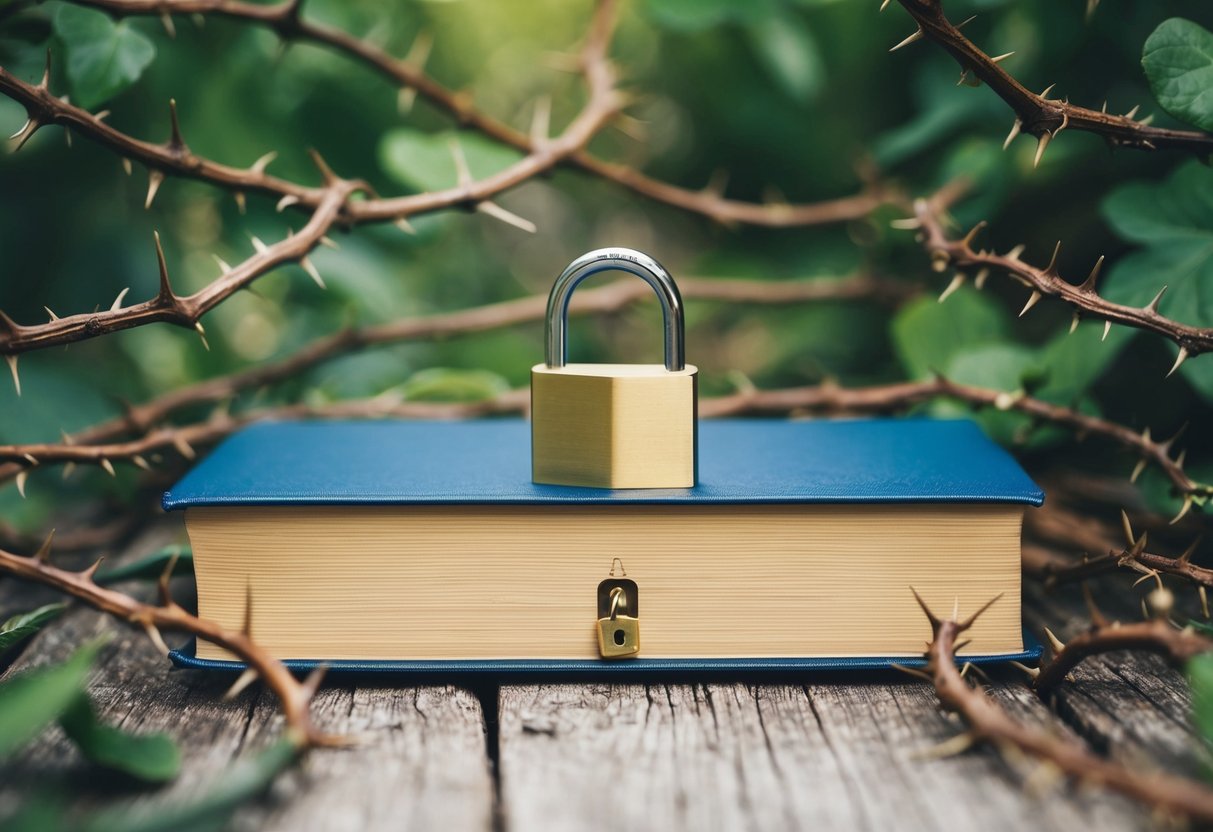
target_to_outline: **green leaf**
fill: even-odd
[[[103,643],[99,641],[81,648],[62,664],[38,668],[11,678],[0,685],[0,759],[12,754],[31,740],[72,705],[83,691],[91,665]]]
[[[490,399],[509,391],[509,382],[501,376],[488,370],[469,370],[446,368],[429,368],[412,375],[399,389],[409,400],[461,402],[472,402]]]
[[[1143,248],[1119,259],[1108,275],[1101,292],[1110,300],[1129,305],[1146,306],[1164,285],[1169,287],[1158,308],[1163,315],[1195,326],[1213,327],[1213,197],[1213,171],[1193,161],[1178,168],[1164,183],[1134,183],[1117,188],[1103,203],[1102,212],[1115,231],[1124,239],[1143,244]],[[1213,402],[1213,363],[1203,360],[1186,361],[1180,371],[1206,399]]]
[[[1006,312],[990,298],[975,290],[961,287],[942,304],[933,297],[923,297],[905,306],[892,321],[892,337],[895,350],[907,373],[914,378],[928,377],[933,372],[945,372],[955,357],[975,347],[994,344],[1004,341],[1007,335]]]
[[[188,804],[176,806],[151,806],[138,809],[113,811],[96,816],[82,827],[82,832],[201,832],[223,828],[231,814],[243,803],[263,793],[279,774],[292,765],[298,755],[298,748],[287,740],[281,740],[254,756],[241,759],[226,768],[224,774],[206,790],[204,796]]]
[[[1161,23],[1144,43],[1142,63],[1153,92],[1160,105],[1171,115],[1207,131],[1213,131],[1213,34],[1196,23],[1180,18],[1171,18]]]
[[[58,617],[67,606],[67,602],[58,602],[43,606],[34,610],[11,617],[0,626],[0,654],[15,644],[36,633],[46,624]]]
[[[452,131],[429,133],[409,128],[401,128],[387,132],[379,143],[379,159],[386,173],[403,185],[425,192],[436,191],[454,187],[459,183],[454,153],[456,142],[462,151],[472,176],[479,180],[499,172],[520,159],[521,153],[476,133],[459,133]]]
[[[59,721],[66,734],[78,747],[86,758],[96,764],[147,782],[158,783],[173,779],[180,770],[181,756],[176,744],[169,736],[162,734],[134,735],[102,723],[98,718],[89,696],[82,692],[60,716]]]
[[[1023,388],[1025,377],[1038,373],[1037,361],[1032,350],[1020,345],[1007,343],[976,346],[955,354],[944,370],[947,377],[957,383],[985,387],[1012,393]],[[991,438],[1004,445],[1015,444],[1019,439],[1019,434],[1030,422],[1028,415],[1017,412],[988,409],[971,415]]]
[[[816,95],[825,81],[825,71],[818,47],[809,28],[801,18],[791,14],[781,13],[762,17],[747,25],[746,31],[757,59],[775,82],[793,99],[805,104]]]
[[[1031,393],[1035,396],[1058,404],[1068,405],[1081,398],[1112,364],[1136,333],[1125,327],[1113,327],[1104,339],[1102,323],[1082,323],[1072,334],[1065,330],[1055,336],[1039,350],[1037,358],[1044,382]]]
[[[1191,703],[1193,720],[1200,736],[1208,747],[1213,749],[1213,654],[1203,654],[1188,661],[1186,669],[1191,692]]]
[[[769,14],[776,8],[772,0],[750,0],[744,3],[733,0],[647,0],[645,7],[648,14],[659,26],[668,30],[690,33],[699,32],[727,23],[745,20],[757,20]]]
[[[72,103],[88,109],[98,106],[136,82],[155,56],[155,48],[151,41],[133,28],[128,20],[116,22],[103,12],[65,3],[57,11],[54,18],[54,29],[61,44],[67,77],[70,83]]]
[[[169,562],[176,558],[176,563],[173,569],[172,576],[193,575],[193,562],[191,548],[186,545],[175,544],[166,546],[142,559],[113,569],[100,571],[95,578],[96,583],[105,586],[128,580],[158,580],[163,573]]]

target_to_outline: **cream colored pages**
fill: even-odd
[[[835,505],[821,505],[244,507],[190,508],[185,515],[195,554],[200,614],[237,629],[243,621],[247,586],[253,593],[253,637],[277,657],[315,659],[584,659],[596,657],[596,589],[617,556],[638,585],[642,657],[739,657],[899,656],[921,654],[931,629],[908,589],[912,584],[936,610],[949,615],[957,598],[962,615],[1002,592],[1004,596],[973,627],[969,655],[1020,651],[1020,505]],[[223,650],[199,643],[200,658],[230,658]]]

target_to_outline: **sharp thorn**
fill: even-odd
[[[319,243],[333,250],[339,250],[338,244],[326,235],[319,237]]]
[[[116,477],[116,471],[111,461],[107,458],[101,457],[98,464],[112,477]]]
[[[164,181],[165,175],[162,171],[155,169],[149,169],[148,189],[145,201],[145,210],[150,208],[161,184]]]
[[[509,211],[492,201],[486,200],[477,204],[476,209],[480,212],[521,230],[531,233],[537,233],[537,226],[532,222]]]
[[[1007,150],[1011,142],[1021,133],[1022,123],[1020,119],[1016,118],[1003,144],[1003,151]]]
[[[1038,143],[1034,158],[1033,165],[1034,169],[1038,166],[1049,143],[1052,137],[1050,133],[1046,132],[1040,135],[1038,139]]]
[[[256,236],[250,234],[250,238],[255,251],[259,254],[264,254],[268,249],[266,244]]]
[[[209,344],[207,340],[204,327],[200,321],[196,321],[194,327],[196,331],[199,335],[205,350],[209,352],[210,351]]]
[[[1130,483],[1136,483],[1140,476],[1147,466],[1147,460],[1143,458],[1137,462],[1131,474],[1130,479]]]
[[[328,668],[328,664],[320,664],[314,669],[309,674],[301,685],[301,693],[306,701],[310,701],[316,694],[327,672]]]
[[[226,275],[231,271],[231,267],[229,264],[216,254],[212,254],[213,259],[217,262],[221,269],[222,274]]]
[[[1018,317],[1022,317],[1033,307],[1038,303],[1042,296],[1041,292],[1034,289],[1031,293],[1023,308],[1021,310]]]
[[[28,470],[22,470],[16,474],[15,481],[16,486],[19,493],[22,498],[26,498],[26,484],[28,477]]]
[[[461,187],[465,187],[473,183],[474,180],[469,168],[467,160],[461,145],[457,139],[452,138],[449,143],[449,147],[457,173],[457,184]]]
[[[890,52],[896,51],[921,39],[925,35],[923,30],[920,26],[916,31],[888,50]]]
[[[1190,564],[1194,555],[1203,539],[1203,536],[1198,536],[1181,554],[1177,560],[1177,563],[1184,565]]]
[[[1053,650],[1055,656],[1060,653],[1065,649],[1065,645],[1049,628],[1045,627],[1044,631],[1049,642]]]
[[[170,108],[171,133],[169,144],[169,148],[184,149],[186,144],[183,139],[180,127],[175,99],[170,98],[169,106]]]
[[[1147,305],[1143,308],[1148,313],[1157,313],[1159,304],[1163,296],[1167,290],[1168,286],[1164,285]]]
[[[1198,593],[1201,604],[1203,617],[1207,620],[1211,617],[1206,589],[1202,584],[1198,588]]]
[[[941,622],[930,609],[913,586],[909,587],[917,602],[930,621],[933,630],[937,630]]]
[[[938,303],[943,303],[948,297],[962,286],[966,280],[966,275],[958,271],[947,286],[940,295],[938,299]]]
[[[152,471],[151,467],[146,458],[141,455],[137,454],[131,458],[132,463],[143,470],[148,471]]]
[[[45,563],[49,562],[54,537],[55,533],[55,529],[51,529],[47,536],[33,556],[34,559],[40,562]]]
[[[65,464],[61,475],[63,480],[66,481],[73,474],[76,469],[76,464],[74,461],[70,461]]]
[[[1187,515],[1191,509],[1194,501],[1193,495],[1187,493],[1183,498],[1182,506],[1175,516],[1169,521],[1169,525],[1173,525],[1177,523]],[[1191,554],[1195,549],[1195,543],[1181,558],[1181,562],[1185,558],[1190,558]]]
[[[241,628],[241,633],[248,638],[252,638],[253,600],[251,582],[246,582],[245,604],[243,622]]]
[[[21,386],[18,369],[18,357],[15,353],[11,355],[6,355],[5,359],[9,367],[13,382],[16,394],[19,398],[21,395]]]
[[[144,629],[149,638],[160,653],[167,657],[171,651],[165,642],[158,628],[153,624],[149,622],[144,624]]]
[[[158,231],[154,230],[154,241],[157,257],[159,273],[159,297],[162,302],[173,303],[174,296],[170,281],[165,258]]]
[[[1018,261],[1023,252],[1026,250],[1026,245],[1020,244],[1011,249],[1005,256],[1007,260]]]
[[[1002,598],[1004,593],[1000,592],[984,604],[976,611],[965,620],[957,625],[957,632],[963,632],[969,629],[981,615],[985,613],[992,605]]]
[[[991,62],[997,64],[1016,54],[1014,50],[991,58]]]
[[[1110,331],[1111,325],[1111,321],[1107,319],[1104,324],[1103,332],[1101,336],[1101,342],[1105,341]]]
[[[131,161],[128,157],[123,157],[121,161],[124,172],[128,176],[132,175],[133,171],[133,166]]]
[[[1095,291],[1096,286],[1105,257],[1101,255],[1092,268],[1088,276],[1079,287],[1079,291],[1091,293]]]
[[[280,213],[287,208],[300,202],[300,198],[292,194],[288,194],[281,198],[276,205],[276,211]]]
[[[321,289],[327,289],[326,285],[318,271],[308,257],[304,257],[299,260],[301,266],[305,271]]]
[[[175,26],[170,13],[166,10],[161,10],[160,15],[160,20],[165,30],[169,37],[175,39],[176,33]]]
[[[78,573],[85,581],[92,582],[96,573],[105,560],[104,555],[96,559],[91,565]]]
[[[1056,275],[1056,263],[1060,251],[1061,241],[1059,240],[1056,244],[1050,260],[1044,272]]]
[[[404,217],[400,217],[393,222],[394,226],[403,232],[409,235],[415,236],[417,232],[414,226]]]
[[[1042,100],[1049,100],[1048,96],[1055,86],[1055,84],[1051,84],[1041,92],[1039,96]]]
[[[51,322],[56,321],[60,319],[49,307],[44,305],[44,309],[47,313]]]
[[[1187,348],[1181,346],[1179,350],[1174,363],[1165,376],[1169,377],[1175,373],[1189,356]]]
[[[1028,675],[1034,682],[1041,672],[1039,668],[1034,668],[1017,661],[1010,661],[1008,664],[1023,672]]]
[[[236,191],[232,193],[234,201],[236,202],[238,211],[242,216],[247,212],[247,202],[246,197],[243,191]]]
[[[413,87],[407,86],[399,89],[397,96],[397,110],[400,115],[404,116],[410,114],[415,104],[417,96],[417,90]]]
[[[269,163],[273,161],[278,155],[277,151],[269,151],[257,159],[252,165],[249,170],[252,172],[260,174],[264,173]]]
[[[122,302],[129,291],[129,287],[126,287],[118,294],[111,306],[109,312],[118,312],[122,307]]]
[[[172,439],[174,446],[184,459],[192,460],[196,457],[196,453],[194,449],[182,435],[176,434]]]
[[[976,289],[980,290],[984,289],[984,287],[990,274],[990,269],[986,268],[982,268],[977,273],[974,279],[974,285]]]
[[[891,1],[892,0],[882,0],[879,11],[883,12],[885,10]]]
[[[1140,108],[1140,105],[1135,105],[1131,110],[1125,113],[1124,117],[1131,120],[1135,117]]]
[[[226,692],[222,696],[223,701],[230,701],[234,699],[254,682],[258,677],[258,673],[255,669],[250,667],[244,670],[241,674]]]
[[[313,162],[321,174],[326,184],[331,184],[339,181],[339,177],[335,174],[316,148],[309,148],[308,152]]]
[[[1075,311],[1072,316],[1071,322],[1069,328],[1069,334],[1073,334],[1078,327],[1081,320],[1080,312]]]

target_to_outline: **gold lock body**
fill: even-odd
[[[598,636],[600,655],[604,658],[618,658],[636,654],[640,651],[639,630],[639,620],[625,615],[618,615],[613,618],[603,618],[598,621]]]
[[[570,364],[558,368],[540,364],[531,369],[532,460],[534,481],[540,483],[622,489],[641,488],[688,488],[697,484],[697,368],[691,365],[673,372],[660,365],[600,364]]]

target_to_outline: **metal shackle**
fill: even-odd
[[[685,329],[682,299],[673,278],[656,260],[641,252],[625,248],[605,248],[586,253],[572,262],[556,280],[550,294],[547,307],[545,338],[545,362],[547,367],[556,368],[565,366],[567,361],[567,329],[569,305],[572,293],[582,280],[598,273],[615,270],[623,271],[641,278],[654,289],[662,306],[664,333],[664,363],[668,371],[675,372],[685,369]]]

